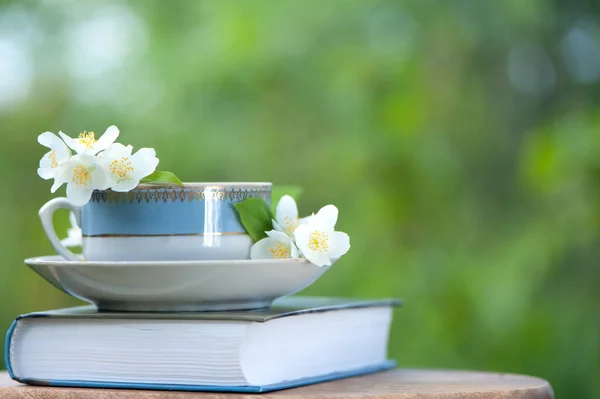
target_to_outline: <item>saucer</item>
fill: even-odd
[[[73,296],[96,305],[100,311],[143,311],[158,312],[242,310],[266,308],[277,298],[293,294],[309,286],[329,268],[316,266],[305,259],[261,260],[170,261],[67,261],[59,256],[46,256],[26,259],[25,263],[45,279],[61,290]]]

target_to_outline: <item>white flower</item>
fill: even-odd
[[[288,235],[278,231],[274,230],[265,233],[269,236],[257,242],[252,246],[250,255],[251,259],[277,259],[298,258],[299,254],[296,246]]]
[[[332,205],[328,205],[324,207],[305,224],[301,224],[295,229],[294,234],[296,244],[304,257],[317,266],[331,265],[331,259],[340,257],[346,253],[350,247],[349,236],[345,233],[334,231],[338,215],[338,211],[336,207]]]
[[[54,193],[62,184],[67,183],[67,187],[66,191],[68,200],[75,206],[81,206],[87,203],[91,197],[93,191],[96,189],[102,190],[108,188],[107,183],[108,180],[105,171],[99,163],[99,159],[94,156],[83,154],[79,154],[74,156],[60,166],[56,172],[54,184],[50,191]]]
[[[153,173],[159,162],[154,149],[148,148],[142,148],[132,155],[132,146],[125,146],[116,142],[110,146],[100,155],[102,164],[108,176],[108,185],[113,191],[126,192],[136,187],[139,183],[141,179]]]
[[[61,244],[66,247],[73,247],[82,246],[82,230],[78,225],[75,216],[71,211],[69,219],[72,227],[67,230],[68,237],[62,240],[61,239]]]
[[[291,237],[294,237],[294,232],[299,225],[308,223],[308,222],[312,216],[301,219],[298,218],[298,209],[295,201],[290,195],[285,195],[280,200],[276,208],[276,220],[273,220],[273,226],[275,230],[280,231]]]
[[[94,132],[81,132],[78,138],[74,139],[59,131],[60,136],[68,146],[79,154],[97,155],[95,154],[106,149],[116,140],[119,135],[119,130],[115,125],[109,127],[99,139],[96,139]]]
[[[59,166],[70,158],[71,152],[62,140],[58,136],[51,132],[46,132],[38,135],[38,142],[44,146],[50,148],[50,151],[44,155],[40,161],[38,171],[39,176],[46,180],[53,178]]]

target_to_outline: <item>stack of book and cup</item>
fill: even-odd
[[[59,289],[93,305],[20,315],[10,327],[6,344],[6,362],[11,378],[32,385],[241,392],[266,392],[384,370],[396,366],[386,355],[393,307],[401,303],[393,299],[360,301],[347,299],[289,296],[307,287],[327,270],[302,259],[249,260],[251,242],[231,205],[250,197],[260,197],[270,201],[271,185],[267,183],[189,183],[181,187],[142,185],[129,192],[95,191],[90,202],[79,209],[62,197],[52,200],[39,210],[43,226],[59,256],[45,256],[25,260],[30,267]],[[52,226],[52,213],[65,207],[75,214],[83,234],[83,256],[73,254],[61,244]]]

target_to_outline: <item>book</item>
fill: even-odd
[[[278,390],[379,371],[395,367],[395,361],[387,359],[387,348],[393,307],[401,305],[401,300],[391,299],[363,301],[333,298],[305,297],[289,297],[278,300],[267,310],[184,313],[121,313],[99,312],[93,305],[20,315],[12,324],[6,338],[5,359],[10,376],[17,381],[33,385],[198,391],[244,392],[255,393]]]

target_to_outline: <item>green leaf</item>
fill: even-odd
[[[141,183],[156,184],[161,184],[168,183],[183,186],[183,184],[172,172],[164,171],[156,171],[148,176],[147,176],[141,180]]]
[[[276,207],[281,198],[285,195],[288,195],[297,200],[303,190],[300,186],[285,186],[272,186],[271,203],[271,208],[272,214],[276,214]]]
[[[261,239],[267,237],[265,232],[273,229],[272,221],[273,217],[268,205],[264,199],[256,197],[251,197],[239,203],[233,204],[240,216],[241,221],[246,230],[255,241],[259,241]]]

